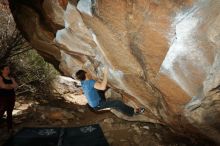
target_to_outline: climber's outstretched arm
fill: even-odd
[[[105,68],[104,71],[104,76],[102,82],[98,82],[98,81],[94,84],[94,88],[100,90],[105,90],[107,85],[107,80],[108,72],[108,68]]]

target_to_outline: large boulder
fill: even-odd
[[[219,107],[218,94],[210,94],[219,89],[217,87],[220,82],[219,72],[220,70],[219,44],[220,28],[220,1],[216,0],[186,0],[178,1],[168,0],[164,1],[156,0],[152,0],[148,1],[142,0],[113,1],[109,0],[35,0],[10,0],[10,6],[17,25],[26,38],[39,53],[49,61],[59,68],[66,76],[73,76],[77,70],[82,68],[91,72],[96,79],[101,79],[103,67],[109,67],[108,85],[124,96],[123,99],[129,104],[133,106],[143,106],[147,109],[143,118],[139,118],[133,119],[165,124],[177,129],[188,129],[193,128],[217,141],[216,137],[220,137],[220,130],[216,123],[220,120],[218,114],[220,108],[213,108],[213,101]],[[204,125],[200,127],[197,125]]]

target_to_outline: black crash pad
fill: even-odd
[[[99,125],[95,124],[96,125],[92,125],[80,127],[56,128],[54,127],[33,128],[24,128],[18,132],[12,137],[8,139],[8,141],[3,145],[6,146],[109,146]]]

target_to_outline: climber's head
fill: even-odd
[[[86,76],[87,72],[83,70],[78,70],[75,75],[78,80],[82,81],[86,80]]]

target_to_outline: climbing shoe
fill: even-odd
[[[140,108],[136,109],[135,113],[136,115],[139,114],[143,113],[145,110],[144,108]]]

